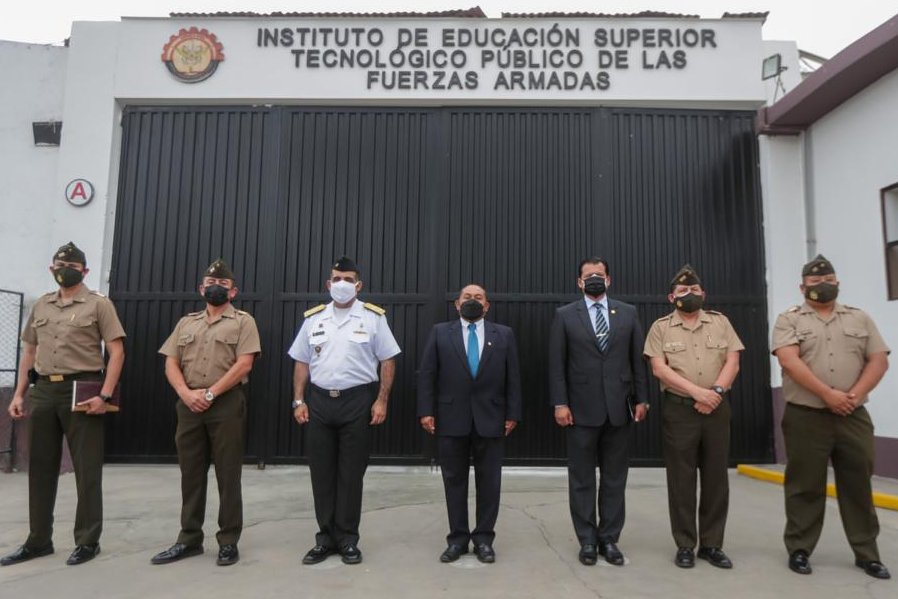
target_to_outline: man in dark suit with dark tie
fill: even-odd
[[[485,321],[484,317],[489,308],[487,293],[482,287],[473,284],[464,287],[455,303],[460,319],[434,325],[425,346],[418,372],[417,414],[424,431],[437,435],[439,460],[444,483],[450,529],[446,549],[440,557],[441,563],[453,562],[468,551],[469,542],[473,541],[474,551],[479,561],[490,564],[496,560],[493,544],[499,505],[504,438],[512,432],[522,416],[522,399],[516,343],[513,332],[509,327]],[[471,532],[468,521],[468,492],[469,466],[472,456],[475,470],[476,498],[476,526]]]
[[[623,565],[624,557],[617,545],[625,517],[625,489],[628,470],[628,454],[631,420],[643,421],[648,409],[647,369],[642,357],[644,342],[643,328],[633,306],[607,297],[606,290],[611,281],[607,260],[592,256],[580,262],[577,283],[584,297],[558,309],[550,331],[549,372],[550,395],[557,424],[566,428],[570,507],[574,528],[581,546],[579,558],[584,565],[594,565],[600,553],[610,564]],[[595,469],[600,468],[598,503],[598,523],[596,516],[597,499]]]

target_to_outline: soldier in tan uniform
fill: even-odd
[[[78,496],[74,534],[76,547],[66,564],[77,565],[93,559],[100,551],[99,540],[102,528],[102,468],[104,456],[104,413],[120,376],[124,360],[123,338],[125,334],[111,301],[97,292],[89,290],[82,281],[89,271],[83,251],[70,242],[56,250],[50,270],[60,289],[40,297],[35,304],[22,335],[24,350],[19,369],[18,383],[8,410],[13,420],[26,417],[24,398],[29,382],[29,370],[34,369],[38,377],[29,394],[31,402],[31,421],[29,479],[29,505],[30,533],[24,545],[0,560],[0,565],[10,565],[52,553],[53,513],[58,483],[63,437],[67,440],[72,459]],[[72,387],[75,380],[103,381],[100,394],[83,402],[86,411],[72,412]],[[103,343],[109,358],[104,364]]]
[[[217,565],[232,565],[239,560],[238,542],[242,528],[241,476],[243,459],[246,400],[243,387],[261,349],[256,322],[249,313],[234,308],[230,303],[238,292],[233,273],[224,261],[216,260],[205,270],[199,290],[206,302],[205,310],[184,316],[158,352],[166,356],[165,375],[180,398],[176,405],[178,420],[175,438],[182,478],[181,531],[174,546],[153,556],[151,564],[164,564],[202,553],[208,470],[211,462],[215,464],[220,502],[217,539],[219,546]]]
[[[739,370],[740,352],[745,348],[725,315],[715,311],[702,309],[705,293],[696,272],[687,263],[675,276],[671,283],[668,298],[675,310],[653,324],[647,336],[644,353],[649,360],[654,374],[660,381],[664,397],[662,419],[662,442],[667,475],[669,505],[672,533],[678,548],[675,560],[677,567],[689,568],[694,566],[694,547],[698,541],[698,556],[721,568],[732,568],[732,562],[722,550],[728,507],[729,488],[727,471],[729,451],[731,410],[728,399],[730,388]],[[698,534],[696,528],[696,492],[697,470],[700,474],[700,505],[698,513]]]
[[[835,302],[840,285],[831,263],[819,255],[803,267],[800,289],[806,300],[803,304],[794,306],[778,316],[773,332],[772,349],[782,368],[786,405],[782,425],[786,448],[785,499],[786,523],[784,541],[789,554],[789,568],[798,573],[811,574],[809,559],[821,534],[824,519],[828,462],[832,462],[838,494],[838,502],[846,535],[855,555],[856,565],[875,578],[890,578],[889,571],[880,561],[876,539],[880,529],[872,500],[871,480],[874,458],[873,425],[864,404],[887,370],[889,350],[870,317],[862,310]]]

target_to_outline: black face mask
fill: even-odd
[[[586,294],[592,297],[599,297],[605,293],[607,289],[605,278],[600,276],[591,276],[584,280],[584,290]]]
[[[62,288],[69,288],[77,285],[83,281],[84,273],[74,268],[66,266],[54,269],[53,271],[54,279]]]
[[[217,307],[226,304],[229,300],[228,293],[229,295],[229,289],[219,285],[211,285],[205,287],[203,296],[210,305]]]
[[[475,299],[469,299],[462,303],[459,309],[461,317],[470,322],[474,322],[482,318],[484,311],[483,305]]]
[[[810,300],[821,303],[828,303],[836,299],[838,295],[838,285],[826,282],[822,282],[816,285],[805,287],[805,297]]]
[[[703,297],[693,293],[689,293],[689,294],[675,298],[674,303],[677,309],[687,313],[692,313],[702,308],[703,304]]]

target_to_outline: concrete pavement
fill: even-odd
[[[619,546],[628,558],[625,567],[580,565],[567,505],[566,472],[562,469],[505,469],[496,543],[497,563],[486,567],[469,554],[451,566],[439,563],[447,525],[440,475],[425,468],[372,467],[367,474],[360,546],[365,558],[360,566],[345,566],[336,555],[316,566],[302,566],[299,559],[314,543],[315,524],[307,466],[246,468],[243,477],[245,528],[240,544],[241,562],[229,568],[216,567],[215,519],[217,507],[214,476],[210,476],[206,554],[165,566],[151,566],[149,557],[173,543],[177,534],[180,502],[177,466],[107,466],[105,472],[106,517],[100,557],[77,568],[63,564],[72,548],[71,532],[74,513],[74,478],[62,475],[56,515],[55,555],[0,569],[0,596],[4,599],[41,597],[138,599],[194,597],[237,598],[321,597],[412,598],[435,597],[518,598],[559,596],[569,599],[604,597],[625,598],[763,598],[895,597],[898,580],[875,581],[853,565],[853,557],[842,531],[835,500],[829,499],[823,537],[811,560],[815,574],[801,577],[788,570],[781,538],[784,521],[782,487],[730,473],[731,502],[725,549],[736,564],[732,571],[718,570],[700,559],[693,570],[681,570],[672,564],[675,548],[669,530],[664,473],[661,469],[630,469],[627,522]],[[12,551],[27,535],[27,475],[18,473],[0,476],[0,552]],[[881,555],[898,579],[898,512],[879,509]],[[895,481],[878,481],[882,491],[896,492]]]

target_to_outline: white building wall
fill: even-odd
[[[87,179],[93,183],[95,191],[94,199],[87,206],[75,207],[65,202],[54,210],[52,231],[54,239],[66,237],[84,250],[91,270],[86,280],[88,287],[104,291],[108,289],[117,187],[120,131],[120,111],[113,92],[120,30],[117,23],[77,22],[73,25],[68,69],[65,78],[66,98],[63,115],[65,123],[55,184],[62,191],[68,182],[76,178]]]
[[[799,136],[762,136],[759,141],[763,209],[764,217],[764,235],[768,304],[768,339],[770,339],[777,315],[789,307],[803,301],[798,289],[800,281],[800,268],[807,260],[805,193],[805,166],[803,160],[803,139]],[[771,355],[771,387],[782,386],[781,370],[775,357]]]
[[[56,211],[65,203],[63,189],[57,186],[56,176],[60,147],[35,147],[31,122],[46,121],[63,121],[63,107],[68,51],[63,47],[0,41],[0,182],[0,253],[3,257],[3,266],[0,270],[0,288],[24,292],[26,303],[30,303],[39,295],[53,288],[55,284],[47,270],[54,249],[70,239],[56,236],[51,225]]]
[[[866,310],[876,322],[888,345],[898,352],[898,301],[888,301],[880,189],[898,183],[898,71],[893,71],[814,124],[809,131],[808,149],[813,157],[813,169],[808,173],[813,195],[817,249],[833,262],[841,282],[840,301]],[[869,408],[879,436],[898,437],[898,404],[895,400],[895,391],[898,386],[898,368],[893,367],[871,397]]]
[[[760,175],[761,179],[768,306],[768,340],[771,335],[776,316],[788,306],[798,303],[796,266],[806,262],[805,170],[803,161],[802,138],[798,136],[760,136],[759,144]],[[765,91],[768,105],[772,104],[801,83],[798,46],[795,42],[781,41],[764,41],[764,58],[779,53],[785,68],[779,77],[765,80]],[[782,383],[781,371],[774,356],[770,356],[771,364],[771,387],[779,387]]]

